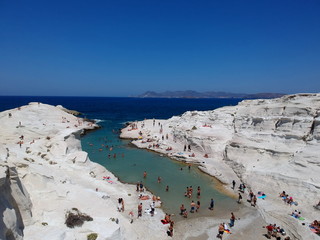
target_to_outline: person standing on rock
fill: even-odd
[[[122,202],[121,198],[118,198],[118,205],[117,209],[120,213],[121,212],[122,206]]]
[[[142,217],[142,204],[141,202],[138,206],[138,218],[141,217]]]
[[[234,179],[232,182],[232,187],[233,191],[235,189],[235,185],[236,183]]]
[[[132,211],[130,211],[129,213],[130,221],[131,225],[133,222],[134,215]]]
[[[173,227],[174,223],[172,220],[170,223],[169,229],[168,227],[167,234],[168,236],[173,237]]]
[[[273,233],[273,229],[274,229],[272,224],[268,224],[270,225],[266,226],[267,232],[266,237],[270,239],[271,239]]]
[[[152,217],[154,216],[155,208],[155,202],[153,201],[150,205],[150,209],[151,209],[150,213]]]
[[[257,198],[255,194],[253,197],[253,203],[251,205],[255,207],[256,206]]]
[[[234,212],[231,212],[231,216],[229,226],[232,227],[234,226],[235,218],[234,214],[232,213]]]
[[[238,201],[237,201],[240,205],[242,198],[242,197],[240,193],[239,192]]]
[[[221,223],[218,228],[218,233],[217,238],[223,239],[222,238],[225,228],[224,227],[224,223]]]
[[[252,203],[254,195],[251,189],[249,193],[250,203]]]
[[[139,187],[140,185],[140,192],[143,192],[144,191],[144,187],[142,182],[141,181]]]
[[[121,199],[121,210],[123,213],[125,208],[124,207],[124,201],[122,197]]]

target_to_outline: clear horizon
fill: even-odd
[[[116,2],[58,1],[35,1],[25,2],[7,1],[0,4],[0,66],[1,96],[75,96],[126,97],[138,95],[148,91],[160,92],[193,90],[199,92],[211,91],[237,93],[283,93],[287,94],[320,92],[320,2],[313,0],[307,2],[299,1],[205,1],[201,2],[183,1],[160,2],[140,1],[134,2],[120,0]]]

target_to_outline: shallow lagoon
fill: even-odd
[[[192,200],[201,202],[200,212],[188,215],[189,217],[208,216],[220,216],[231,211],[235,211],[238,207],[235,199],[228,196],[217,190],[219,183],[214,178],[203,173],[195,166],[191,166],[190,171],[187,164],[173,160],[169,158],[147,150],[135,148],[128,140],[119,139],[117,130],[124,126],[120,123],[116,123],[113,121],[103,121],[99,123],[103,128],[89,133],[82,138],[82,146],[83,150],[88,152],[90,159],[104,166],[115,175],[123,182],[135,184],[141,180],[146,188],[157,196],[160,196],[163,203],[162,207],[164,211],[178,216],[182,202],[189,211],[190,209],[190,204]],[[191,199],[185,197],[184,194],[187,186],[193,186],[193,195]],[[215,202],[215,211],[208,210],[211,197]],[[198,200],[196,195],[198,185],[201,189],[201,196]],[[147,177],[143,178],[143,171],[147,171]],[[162,180],[160,184],[157,180],[158,175]],[[165,191],[168,184],[169,192]],[[112,157],[116,153],[116,158]],[[112,151],[109,150],[112,146]]]

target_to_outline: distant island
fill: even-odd
[[[241,93],[217,92],[213,91],[204,92],[200,92],[189,90],[185,90],[187,91],[170,91],[160,92],[160,93],[152,91],[148,91],[142,94],[137,96],[137,97],[142,98],[238,98],[251,99],[264,98],[262,99],[276,98],[281,97],[285,95],[284,93],[257,93],[253,94]]]

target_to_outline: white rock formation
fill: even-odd
[[[91,233],[98,233],[98,239],[144,239],[144,236],[153,235],[153,239],[166,239],[165,227],[159,222],[164,215],[160,208],[156,217],[144,216],[130,224],[129,212],[133,211],[136,219],[139,200],[134,186],[121,183],[108,171],[100,165],[90,161],[86,152],[81,151],[80,135],[84,129],[94,129],[96,125],[68,113],[61,108],[39,103],[30,103],[29,105],[6,111],[0,113],[0,213],[3,217],[0,221],[0,239],[52,240],[87,239],[87,235]],[[93,217],[93,221],[85,222],[82,227],[68,228],[65,224],[65,214],[73,208],[77,208],[81,212]],[[125,205],[125,210],[122,214],[117,211],[117,201],[120,197],[124,199]],[[103,180],[106,176],[110,177],[109,181]],[[143,207],[148,208],[148,200]]]
[[[228,184],[235,178],[239,185],[239,179],[255,192],[262,191],[268,196],[265,201],[259,199],[258,207],[263,217],[270,223],[277,223],[284,227],[294,239],[317,239],[318,237],[309,230],[308,225],[315,219],[319,220],[320,212],[312,207],[320,200],[320,94],[299,94],[285,96],[279,99],[261,100],[248,100],[240,102],[237,106],[220,108],[213,111],[202,112],[198,111],[187,112],[180,116],[173,117],[167,120],[149,120],[133,123],[122,131],[121,137],[137,139],[132,142],[140,148],[148,148],[180,160],[199,163],[202,170],[216,177],[222,182]],[[298,206],[289,206],[282,201],[278,194],[284,190],[298,202]],[[289,215],[295,209],[299,210],[306,219],[305,224]],[[184,146],[188,148],[189,144],[192,151],[184,151]]]

